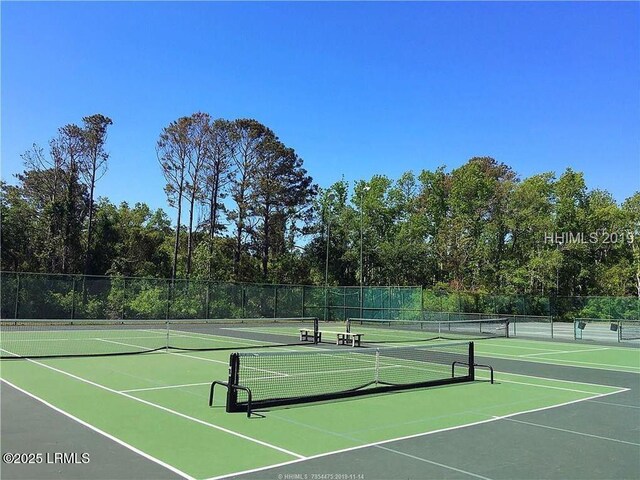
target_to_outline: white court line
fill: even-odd
[[[461,469],[429,460],[403,452],[379,445],[374,446],[380,449],[404,456],[410,458],[427,463],[458,472],[466,475],[484,480],[491,480],[490,478]]]
[[[519,420],[511,418],[505,418],[505,420],[522,424],[548,429],[569,433],[582,436],[588,437],[619,443],[631,445],[640,447],[640,443],[631,442],[592,434],[556,427]]]
[[[593,386],[600,387],[613,388],[624,389],[627,387],[623,387],[615,385],[607,385],[585,382],[579,381],[575,381],[553,378],[524,374],[520,374],[508,372],[501,372],[501,375],[516,376],[520,377],[533,378],[554,382],[570,383],[571,384]]]
[[[267,342],[260,342],[256,340],[242,338],[230,337],[222,335],[209,334],[205,333],[191,333],[178,330],[170,330],[170,337],[176,337],[191,338],[205,340],[214,340],[219,343],[229,343],[235,345],[244,344],[250,346],[255,344],[260,345]],[[175,333],[180,332],[182,333]]]
[[[577,350],[552,351],[539,353],[535,353],[518,355],[518,357],[529,357],[546,355],[563,354],[567,354],[587,352],[606,350],[611,349],[608,347],[604,347],[600,348],[585,349]]]
[[[510,380],[500,379],[500,382],[516,384],[527,385],[542,388],[552,389],[573,392],[577,393],[597,395],[599,392],[593,392],[562,387],[553,386],[549,385],[543,385],[532,383],[526,382],[522,382]],[[487,380],[491,377],[486,377],[483,376],[479,378]]]
[[[95,338],[95,340],[110,343],[126,346],[133,347],[141,349],[144,351],[150,350],[148,351],[151,352],[150,347],[146,346],[142,346],[128,343],[116,341],[108,339],[99,338]],[[160,350],[164,348],[163,346],[154,349],[155,351]]]
[[[528,358],[524,359],[517,355],[513,355],[501,353],[496,353],[476,352],[476,357],[484,357],[501,359],[524,362],[531,362],[549,365],[553,365],[577,368],[588,368],[609,371],[613,371],[634,374],[640,374],[640,369],[632,366],[624,366],[601,363],[588,362],[572,360],[554,359],[550,360],[546,359],[532,358]]]
[[[276,377],[281,378],[289,378],[293,379],[298,378],[305,378],[316,375],[322,375],[344,373],[373,371],[394,368],[410,368],[417,369],[417,367],[410,367],[402,365],[396,365],[388,364],[378,367],[373,365],[365,367],[350,368],[335,370],[327,370],[312,372],[304,372],[289,374],[282,372],[272,372],[275,377],[271,376],[252,378],[252,380],[271,380]],[[421,371],[428,371],[438,373],[443,373],[435,370],[423,369]],[[248,366],[243,368],[249,368]]]
[[[597,395],[601,392],[596,392],[541,384],[511,380],[500,378],[499,382],[526,385],[541,388],[559,390],[592,395]],[[304,373],[294,374],[277,373],[273,376],[258,377],[253,379],[254,381],[272,380],[276,377],[299,378],[306,378],[313,375],[323,375],[328,372],[308,372]],[[364,371],[375,370],[374,366],[368,367],[346,369],[331,371],[331,373],[347,373],[359,371]],[[392,368],[412,368],[402,365],[395,365],[390,364],[379,367],[380,370]],[[430,369],[421,369],[430,372],[442,373],[442,372]],[[491,377],[477,376],[478,379],[487,380]],[[585,384],[593,386],[602,386],[594,384]],[[608,388],[617,388],[612,386],[605,386]],[[569,382],[574,383],[582,384],[582,382]],[[564,383],[564,381],[556,380],[558,382]],[[544,378],[542,377],[531,377],[534,378]],[[552,381],[555,379],[548,379]],[[520,375],[526,377],[526,375]],[[413,367],[415,369],[419,368]]]
[[[49,403],[43,399],[29,392],[2,378],[0,378],[1,381],[50,408],[55,411],[75,421],[85,427],[97,433],[147,459],[183,477],[188,480],[195,480],[194,478],[182,471],[166,463],[159,459],[148,454],[110,434]]]
[[[514,413],[498,417],[493,417],[483,420],[466,424],[405,436],[357,446],[310,456],[305,459],[299,459],[272,465],[208,478],[207,480],[219,480],[233,476],[257,472],[288,465],[299,463],[303,461],[316,459],[370,447],[373,447],[389,443],[432,435],[438,433],[446,432],[483,424],[494,422],[499,420],[506,419],[520,415],[542,411],[565,406],[593,399],[620,393],[631,390],[627,388],[623,388],[612,392],[600,394],[594,396],[553,405]]]
[[[223,361],[219,360],[200,357],[183,353],[169,351],[165,353],[172,355],[179,356],[198,360],[227,365],[230,363],[227,361]],[[97,339],[106,342],[113,343],[138,348],[146,348],[138,345],[120,342],[116,342],[111,340],[103,339]],[[276,374],[277,376],[278,372],[273,372],[268,370],[258,369],[253,368],[256,370],[271,374]]]
[[[505,341],[495,342],[488,340],[482,340],[482,346],[488,346],[502,348],[524,350],[532,350],[548,352],[550,354],[559,352],[563,352],[563,350],[552,350],[548,347],[532,347],[510,343],[519,340],[511,338]],[[577,349],[571,350],[576,352],[581,351],[589,351],[593,349],[579,344],[560,343],[562,344],[552,344],[552,346],[566,346],[577,347]],[[619,347],[608,346],[606,349],[627,350]]]
[[[101,338],[91,337],[85,337],[71,338],[67,337],[65,338],[44,338],[46,339],[38,338],[35,340],[38,342],[51,342],[74,341],[101,340]],[[163,338],[165,335],[157,334],[159,335],[149,336],[122,337],[112,337],[118,339],[152,339]],[[28,339],[24,339],[8,339],[7,341],[11,343],[24,342],[34,343],[34,338]],[[150,331],[144,330],[150,333]],[[6,335],[6,332],[3,334]]]
[[[82,382],[96,387],[115,394],[123,396],[130,399],[161,410],[194,422],[223,432],[284,453],[302,460],[306,458],[302,455],[296,453],[229,429],[213,424],[168,408],[161,405],[150,402],[126,393],[120,392],[111,388],[54,367],[25,357],[26,361],[70,377]]]
[[[121,393],[126,393],[146,391],[169,389],[196,386],[208,385],[212,382],[199,382],[201,383],[196,383],[176,385],[161,386],[153,387],[142,388],[122,390],[118,391]]]
[[[279,345],[275,342],[268,342],[246,338],[232,337],[224,335],[206,333],[202,332],[187,332],[180,330],[170,330],[170,336],[176,336],[188,338],[207,339],[214,339],[223,343],[230,343],[234,345],[259,346],[267,344],[272,345]],[[222,330],[234,330],[230,328],[219,328]],[[237,331],[250,331],[248,330],[234,329]],[[151,330],[141,330],[144,331],[153,331]],[[255,333],[261,333],[260,331]]]
[[[298,375],[292,375],[281,372],[273,372],[268,370],[251,368],[251,369],[264,372],[272,376],[260,377],[256,378],[255,381],[266,380],[272,380],[275,376],[280,378],[287,377],[306,377],[314,374],[323,374],[327,372],[320,372],[302,373]],[[510,383],[534,386],[544,388],[568,391],[579,393],[594,394],[598,393],[581,390],[530,383],[501,379],[504,383]],[[216,363],[227,364],[227,362],[213,359],[198,357],[182,353],[173,352],[169,352],[169,354],[190,358],[203,361],[207,361]],[[391,364],[386,364],[379,369],[390,368],[409,368],[430,371],[440,373],[440,371],[429,369],[420,369],[419,367]],[[347,373],[353,371],[363,371],[370,370],[374,367],[365,367],[335,371],[338,373]],[[98,339],[113,343],[119,343],[126,346],[130,346],[138,348],[144,348],[137,345],[111,341],[112,340]],[[567,381],[567,383],[571,383],[595,386],[602,386],[597,384],[592,384],[581,382]],[[362,358],[358,358],[358,360],[367,363],[375,363],[375,361]],[[527,377],[544,379],[544,377],[537,377],[528,375],[510,374],[506,375],[515,375]],[[550,381],[559,381],[556,379],[546,379]],[[479,378],[487,379],[484,376]],[[130,390],[124,390],[125,393]]]
[[[597,403],[606,405],[622,407],[629,408],[640,409],[640,406],[633,405],[619,404],[620,403],[607,402],[592,400],[589,401],[592,403]]]

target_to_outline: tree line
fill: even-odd
[[[113,120],[101,114],[83,117],[81,125],[63,125],[45,148],[35,145],[22,155],[25,171],[16,176],[14,184],[1,182],[1,270],[101,275],[193,278],[227,282],[363,285],[421,285],[449,291],[542,295],[640,295],[640,191],[618,204],[608,191],[588,188],[582,173],[569,169],[559,174],[546,172],[521,179],[512,168],[489,157],[475,157],[452,171],[443,166],[404,174],[396,180],[380,174],[351,184],[344,179],[320,189],[305,169],[302,158],[270,129],[254,119],[217,119],[201,112],[172,121],[158,135],[155,156],[164,179],[168,207],[175,209],[175,226],[163,209],[153,211],[144,203],[114,205],[108,198],[95,198],[95,188],[108,166],[107,132]]]

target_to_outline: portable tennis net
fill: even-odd
[[[619,340],[640,340],[640,320],[618,320],[619,330]]]
[[[509,337],[509,326],[510,322],[508,318],[501,318],[466,320],[423,321],[417,320],[351,318],[347,320],[346,328],[348,332],[362,333],[367,343],[399,343],[421,341],[437,339],[458,340],[474,340],[486,338]]]
[[[231,350],[257,348],[268,346],[295,345],[314,341],[318,323],[316,318],[308,317],[290,318],[219,319],[200,320],[194,319],[176,320],[0,320],[0,355],[2,359],[17,358],[56,357],[135,354],[163,350]],[[305,340],[301,334],[301,329],[309,333]]]
[[[579,340],[590,340],[611,341],[616,340],[619,342],[633,340],[640,340],[640,320],[636,319],[617,319],[595,318],[576,318],[574,321],[574,339]]]
[[[227,387],[226,412],[248,411],[249,416],[252,409],[306,402],[320,401],[406,389],[473,381],[475,377],[474,350],[472,341],[454,343],[399,347],[299,351],[249,352],[233,353],[230,358],[230,366],[228,383],[216,381],[211,386],[209,405],[213,404],[214,387],[221,384]]]

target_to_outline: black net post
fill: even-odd
[[[227,395],[226,412],[231,413],[239,411],[237,396],[237,390],[234,386],[238,385],[239,377],[239,355],[236,353],[232,353],[230,357],[228,386]]]
[[[313,321],[314,325],[314,343],[317,344],[319,343],[319,319],[316,317],[315,316]]]
[[[469,357],[468,361],[469,367],[469,376],[471,381],[475,381],[475,367],[474,362],[475,364],[474,353],[474,343],[470,341],[469,346]]]

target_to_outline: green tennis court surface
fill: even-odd
[[[231,476],[269,478],[350,478],[640,478],[640,349],[601,344],[557,343],[505,338],[491,338],[475,342],[477,361],[496,367],[496,384],[487,382],[488,374],[478,369],[474,382],[297,405],[258,409],[259,414],[249,419],[243,413],[225,413],[223,390],[218,391],[213,409],[207,406],[210,382],[227,379],[230,350],[210,351],[161,350],[140,355],[2,360],[2,390],[10,390],[25,402],[38,398],[37,407],[64,413],[71,429],[79,423],[98,432],[76,449],[91,453],[95,473],[88,475],[84,465],[69,466],[72,478],[113,478],[108,468],[100,470],[101,453],[98,449],[106,434],[121,450],[139,457],[125,475],[129,478],[156,478],[158,467],[170,476],[203,479]],[[253,335],[274,335],[272,328],[233,325],[216,335],[189,333],[189,341],[222,343],[228,348],[255,347],[266,340]],[[167,332],[145,331],[103,331],[83,338],[97,344],[154,346],[154,338]],[[38,438],[37,428],[47,430],[47,424],[19,423],[7,415],[11,408],[3,402],[3,453],[28,446],[14,443],[6,432],[22,432],[21,438]],[[2,478],[52,478],[45,465],[4,465]],[[312,349],[351,351],[352,347],[282,345],[269,348],[269,352],[308,351]],[[279,335],[295,338],[298,332],[289,326],[278,326]],[[56,450],[36,442],[28,447],[33,451]],[[352,375],[348,370],[335,375]],[[284,370],[273,375],[289,375]]]

